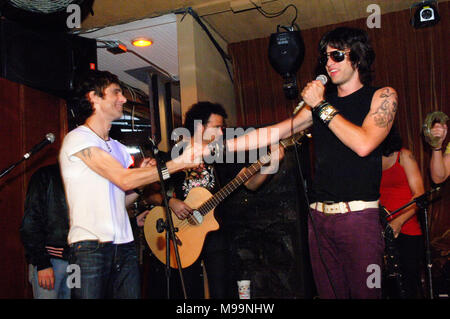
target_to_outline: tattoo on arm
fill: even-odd
[[[394,120],[395,114],[397,111],[398,106],[397,101],[397,94],[388,88],[387,88],[379,95],[382,100],[380,105],[375,112],[370,115],[373,116],[375,122],[378,127],[384,128],[388,126]]]
[[[86,159],[91,159],[92,157],[91,149],[89,148],[85,148],[87,149],[83,149],[81,152],[81,155]]]

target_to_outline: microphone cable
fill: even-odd
[[[313,218],[309,201],[307,190],[306,180],[304,178],[302,171],[300,159],[298,153],[297,143],[294,143],[294,147],[295,155],[301,183],[303,190],[304,197],[306,201],[308,213],[308,216],[310,220],[312,229],[317,243],[318,252],[320,260],[325,269],[326,274],[332,290],[335,297],[337,299],[336,291],[332,280],[331,275],[327,266],[323,259],[323,257],[319,241],[318,239],[316,227]],[[295,116],[291,115],[291,135],[295,134],[294,133],[293,124],[294,117]],[[309,241],[309,230],[307,227],[308,231],[308,243]],[[311,254],[311,252],[308,253]]]

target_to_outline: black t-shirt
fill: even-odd
[[[315,161],[315,170],[310,202],[321,201],[332,201],[336,202],[358,200],[373,201],[379,198],[379,192],[382,168],[381,163],[381,146],[377,147],[372,153],[365,157],[361,157],[341,142],[331,130],[319,120],[313,116],[313,130]],[[356,125],[361,126],[370,109],[372,98],[377,88],[365,86],[355,92],[345,97],[338,97],[336,91],[326,95],[326,100],[338,110],[343,117]]]

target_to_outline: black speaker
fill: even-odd
[[[269,61],[274,70],[282,76],[284,81],[283,88],[286,98],[291,99],[296,99],[298,96],[298,89],[296,77],[296,74],[300,67],[304,57],[305,46],[301,36],[300,31],[289,31],[285,32],[279,32],[271,34],[269,41],[269,47],[268,51]]]
[[[269,57],[269,61],[273,68],[282,76],[291,76],[297,72],[303,62],[305,47],[300,34],[300,31],[290,31],[286,32],[280,32],[271,34],[269,42],[269,48],[268,53]]]
[[[91,68],[96,68],[97,62],[96,43],[95,39],[89,39],[61,32],[51,32],[31,30],[7,19],[0,19],[0,43],[1,77],[38,89],[63,98],[69,97],[73,84],[75,75]]]

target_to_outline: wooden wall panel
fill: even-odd
[[[32,174],[40,167],[57,161],[57,156],[63,137],[67,131],[67,115],[64,101],[40,91],[0,78],[0,135],[2,139],[0,146],[0,169],[3,169],[20,160],[24,154],[43,139],[47,133],[53,133],[56,138],[54,143],[47,146],[27,160],[21,163],[7,175],[0,179],[0,210],[2,214],[0,221],[0,272],[0,298],[28,298],[33,297],[27,279],[27,267],[22,244],[20,240],[19,229],[22,220],[24,203],[28,182]]]

